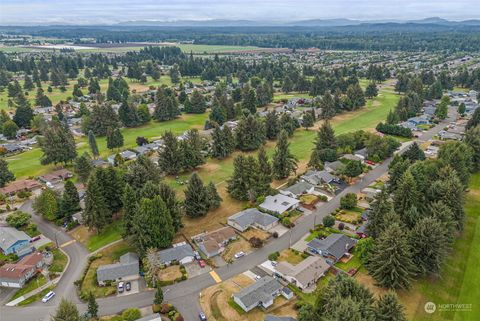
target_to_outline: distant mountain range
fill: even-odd
[[[166,21],[128,21],[115,24],[118,26],[148,26],[197,27],[219,27],[223,26],[228,27],[268,26],[311,27],[337,27],[363,25],[388,24],[415,24],[426,25],[457,26],[480,26],[480,20],[474,20],[452,21],[437,17],[430,17],[425,19],[415,20],[365,20],[341,19],[317,19],[293,21],[271,21],[237,20],[212,19],[210,20],[188,20]]]

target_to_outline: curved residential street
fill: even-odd
[[[31,206],[32,202],[28,201],[20,209],[31,214],[40,231],[46,236],[54,241],[57,240],[59,245],[66,244],[62,248],[70,258],[70,262],[55,290],[57,296],[46,304],[38,302],[26,307],[0,307],[0,321],[6,321],[44,321],[48,320],[62,297],[69,299],[76,303],[80,311],[86,311],[86,305],[78,299],[73,282],[79,278],[85,267],[89,253],[80,243],[76,242],[65,232],[34,214]],[[324,217],[339,207],[340,198],[347,193],[358,193],[363,189],[387,172],[392,158],[391,157],[369,172],[355,184],[348,187],[330,201],[321,206],[315,212],[300,219],[295,227],[277,239],[270,242],[262,248],[257,250],[250,254],[237,260],[233,263],[215,270],[221,279],[225,280],[248,270],[265,261],[270,253],[283,250],[301,239],[316,224],[320,223]],[[183,315],[186,321],[192,321],[197,319],[199,310],[198,297],[202,290],[216,283],[210,274],[206,273],[164,288],[165,301],[173,303]],[[97,300],[100,315],[114,314],[131,307],[143,307],[152,304],[154,295],[153,291],[147,291],[120,297],[111,297]],[[449,118],[423,134],[419,141],[426,141],[438,133],[448,122],[452,121],[455,114],[452,110]],[[409,144],[403,144],[400,151],[401,153]]]

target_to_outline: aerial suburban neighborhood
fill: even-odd
[[[0,266],[0,321],[207,321],[333,321],[480,320],[479,270],[480,182],[480,14],[477,3],[465,1],[458,5],[437,0],[425,4],[366,1],[224,1],[159,3],[147,1],[20,1],[6,0],[0,4]]]

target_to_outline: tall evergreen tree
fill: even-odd
[[[374,307],[375,313],[375,321],[407,321],[407,319],[404,312],[404,308],[398,300],[397,296],[394,291],[390,291],[385,294],[381,296],[377,302],[376,306]]]
[[[280,131],[279,122],[278,117],[275,111],[270,111],[266,116],[265,120],[265,124],[266,138],[270,140],[276,139]]]
[[[181,169],[182,160],[182,156],[177,139],[172,132],[167,131],[162,137],[164,143],[164,147],[159,153],[159,158],[158,162],[160,169],[170,175],[177,174]]]
[[[158,192],[160,197],[161,197],[170,213],[171,219],[172,217],[172,222],[175,232],[179,230],[182,226],[182,214],[179,200],[177,200],[176,194],[174,190],[168,185],[164,183],[160,183]]]
[[[80,182],[86,182],[88,179],[90,174],[93,169],[93,167],[90,161],[90,158],[87,153],[84,153],[84,154],[80,156],[75,159],[74,167],[74,171],[77,175]]]
[[[319,129],[315,142],[315,146],[312,151],[309,163],[309,166],[319,169],[323,169],[323,162],[328,161],[333,161],[337,159],[336,151],[337,145],[334,131],[329,122],[325,121]]]
[[[385,230],[375,242],[367,268],[370,274],[380,286],[395,289],[405,289],[409,287],[416,270],[412,260],[412,255],[404,229],[397,224],[393,224]]]
[[[279,138],[275,150],[273,158],[273,174],[276,179],[283,179],[288,177],[291,173],[297,169],[297,160],[293,154],[289,150],[288,134],[283,129],[279,136]]]
[[[192,217],[197,217],[206,215],[210,208],[209,194],[203,183],[197,174],[193,173],[189,180],[187,187],[185,191],[185,199],[184,203],[185,211],[186,215]]]
[[[94,318],[96,319],[98,316],[98,309],[99,307],[94,294],[92,293],[94,292],[89,292],[88,298],[87,301],[88,305],[87,307],[87,311],[89,315],[89,317]]]
[[[421,208],[420,195],[419,191],[418,191],[416,182],[411,172],[407,170],[400,179],[398,183],[397,187],[394,193],[394,205],[396,212],[402,215],[406,213],[410,208],[414,206],[418,209]]]
[[[222,199],[218,193],[218,192],[214,183],[212,182],[210,182],[206,187],[207,195],[208,193],[209,205],[209,209],[215,209],[221,206]]]
[[[250,151],[258,149],[265,141],[265,128],[262,122],[258,119],[252,115],[249,116],[240,120],[237,127],[235,132],[236,136],[237,147],[243,151]]]
[[[75,141],[73,135],[68,128],[58,120],[49,121],[49,126],[44,130],[43,137],[38,140],[41,149],[43,153],[41,157],[41,161],[42,165],[63,163],[65,164],[75,159],[77,155]]]
[[[171,245],[174,235],[174,229],[172,219],[168,210],[160,196],[156,196],[152,199],[142,199],[140,202],[138,211],[135,217],[133,240],[137,248],[138,252],[142,255],[146,253],[147,249],[152,248],[165,248]]]
[[[51,317],[51,321],[82,321],[83,319],[80,315],[76,306],[76,305],[71,302],[66,300],[67,299],[62,299],[55,312],[55,314]]]
[[[272,166],[269,160],[268,156],[264,147],[263,146],[259,149],[257,157],[258,165],[257,195],[267,195],[271,188],[272,179],[273,175],[272,170]]]
[[[107,202],[103,194],[102,187],[96,175],[91,175],[88,181],[85,199],[85,209],[82,215],[86,226],[90,229],[94,229],[100,231],[105,227],[111,222],[111,212],[108,207]]]
[[[123,237],[127,237],[131,236],[134,232],[135,216],[137,214],[138,208],[137,198],[135,190],[128,184],[126,184],[124,190],[122,197],[122,201],[124,205],[122,211],[123,233]]]
[[[120,129],[116,128],[107,132],[107,148],[111,149],[118,148],[122,147],[124,143],[123,135],[121,134]]]
[[[118,111],[119,118],[125,127],[133,127],[138,126],[140,122],[139,119],[138,115],[137,110],[133,105],[129,104],[125,101],[121,104],[121,105]]]
[[[99,151],[95,136],[92,130],[89,130],[88,133],[88,141],[90,149],[92,153],[92,154],[95,158],[99,156]]]
[[[80,200],[79,196],[78,191],[74,184],[71,180],[67,180],[64,186],[64,191],[62,197],[60,201],[60,213],[67,221],[71,221],[72,215],[80,210]]]
[[[239,155],[234,160],[234,171],[231,178],[228,181],[228,185],[227,189],[230,195],[234,198],[240,200],[255,200],[257,196],[258,196],[256,192],[258,189],[258,172],[259,172],[257,160],[251,156],[247,156]]]
[[[10,171],[8,167],[8,163],[3,159],[0,159],[0,187],[4,187],[7,183],[15,180],[15,178],[14,174]]]
[[[378,238],[383,231],[385,226],[384,224],[385,218],[393,209],[392,203],[390,202],[390,198],[389,194],[385,188],[380,191],[382,192],[376,194],[373,201],[371,205],[371,209],[368,214],[368,220],[367,227],[368,235],[374,238]]]

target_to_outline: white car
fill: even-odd
[[[45,303],[47,302],[55,296],[55,292],[51,291],[49,292],[42,298],[42,302]]]
[[[235,258],[238,259],[246,255],[245,252],[241,251],[237,253],[234,255]]]

